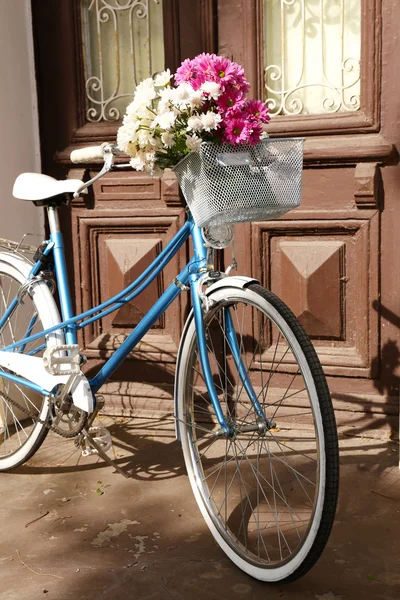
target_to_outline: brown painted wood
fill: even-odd
[[[377,164],[372,162],[360,163],[356,165],[355,180],[355,190],[354,194],[357,207],[361,208],[378,208],[379,204],[381,189],[381,175],[380,170]]]
[[[377,212],[373,218],[355,220],[343,219],[328,220],[304,219],[294,221],[282,220],[252,225],[253,251],[254,262],[253,275],[286,302],[301,322],[313,341],[326,373],[351,377],[372,377],[374,366],[370,360],[378,351],[378,325],[375,313],[371,314],[369,306],[370,294],[376,297],[378,290],[378,276],[375,257],[368,255],[372,245],[377,252]]]
[[[274,118],[267,130],[277,136],[299,135],[306,137],[302,205],[278,221],[237,225],[235,248],[240,274],[252,274],[285,299],[302,321],[311,336],[323,363],[341,422],[358,433],[374,427],[387,431],[396,425],[400,368],[399,310],[400,280],[397,267],[398,235],[400,228],[400,180],[397,148],[400,138],[398,99],[400,87],[396,57],[400,55],[400,4],[392,1],[362,0],[362,107],[358,113]],[[104,298],[133,277],[143,262],[160,252],[184,218],[184,206],[173,173],[167,170],[160,180],[133,173],[115,173],[103,179],[87,197],[76,200],[62,218],[74,260],[73,276],[78,310]],[[87,177],[99,169],[98,163],[86,169],[71,169],[69,154],[75,146],[115,139],[117,124],[85,124],[78,0],[32,0],[44,172],[59,175],[67,167],[71,177]],[[164,0],[166,63],[174,70],[181,60],[202,51],[218,51],[243,64],[255,97],[260,95],[263,83],[262,0]],[[181,296],[182,304],[173,306],[115,375],[105,392],[117,411],[128,413],[144,406],[143,397],[148,396],[152,411],[170,406],[177,341],[187,307],[186,296]],[[95,371],[119,344],[145,307],[134,303],[120,314],[89,329],[81,340],[89,359],[88,368]],[[162,292],[186,257],[184,250],[164,276],[152,284],[149,300]],[[230,264],[231,249],[227,249],[220,263]],[[268,346],[264,347],[264,361],[269,363]],[[152,390],[150,383],[156,384],[160,399]]]

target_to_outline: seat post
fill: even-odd
[[[58,211],[58,207],[56,206],[47,206],[47,210],[48,218],[50,233],[51,234],[61,233],[59,219]]]

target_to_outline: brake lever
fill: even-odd
[[[114,157],[120,153],[116,145],[112,144],[105,143],[103,146],[103,150],[104,164],[102,168],[93,178],[86,182],[73,194],[73,198],[77,198],[89,187],[96,181],[104,175],[110,171],[111,171],[114,163]]]

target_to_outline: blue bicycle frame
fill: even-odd
[[[92,379],[88,380],[94,396],[173,301],[184,290],[190,286],[201,366],[212,404],[221,429],[229,433],[229,427],[225,420],[215,387],[208,357],[207,344],[204,330],[202,301],[197,288],[199,278],[207,272],[207,252],[200,228],[196,226],[190,214],[187,221],[165,248],[138,278],[118,294],[101,304],[74,317],[68,283],[63,238],[58,226],[57,208],[49,206],[50,239],[42,251],[42,256],[32,267],[29,278],[34,279],[44,268],[48,269],[47,263],[52,262],[58,288],[62,319],[61,323],[34,335],[30,335],[34,325],[34,318],[29,324],[24,338],[4,348],[4,351],[23,352],[27,343],[45,336],[54,331],[64,330],[67,344],[77,344],[77,330],[117,310],[140,294],[157,276],[177,253],[191,235],[193,243],[194,254],[190,261],[159,298],[124,341]],[[259,417],[265,418],[264,414],[243,365],[229,309],[225,309],[225,325],[229,344],[235,364],[242,382]],[[29,381],[0,369],[0,376],[15,381],[39,392],[44,395],[51,396],[51,392],[43,389]],[[0,320],[0,331],[20,300],[16,297]],[[35,350],[32,354],[44,348],[44,344]]]

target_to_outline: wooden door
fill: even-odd
[[[251,273],[286,302],[300,319],[315,345],[328,379],[339,424],[350,434],[372,432],[378,436],[398,435],[398,419],[400,350],[399,319],[400,278],[397,265],[395,237],[400,217],[400,178],[395,145],[400,139],[399,104],[400,81],[396,75],[399,41],[396,32],[400,24],[400,6],[393,0],[330,0],[320,3],[309,0],[248,0],[242,1],[218,0],[219,51],[232,57],[244,66],[251,80],[251,94],[268,100],[274,114],[268,127],[270,135],[306,137],[302,201],[299,208],[278,220],[242,226],[240,230],[240,271]],[[340,84],[332,84],[335,55],[341,63]],[[346,54],[346,43],[350,46],[358,55]],[[322,89],[319,99],[311,90]],[[301,68],[295,73],[296,60]]]
[[[107,95],[106,80],[109,75],[119,80],[116,97],[131,92],[122,77],[126,66],[122,52],[130,52],[130,42],[123,48],[118,44],[130,29],[133,41],[132,62],[142,60],[141,70],[134,66],[137,83],[153,71],[169,67],[173,72],[184,58],[205,50],[214,51],[215,25],[213,2],[208,0],[197,0],[189,3],[181,0],[32,0],[32,6],[39,98],[43,171],[51,175],[86,179],[100,169],[98,163],[76,169],[69,160],[70,151],[76,147],[115,139],[124,109]],[[162,250],[184,222],[185,216],[176,180],[172,172],[166,171],[162,178],[152,178],[142,173],[121,171],[110,173],[95,184],[89,196],[73,202],[62,214],[62,227],[66,238],[76,311],[85,310],[117,293],[135,279]],[[187,295],[183,294],[156,323],[102,392],[106,396],[108,409],[129,414],[139,409],[171,411],[174,369],[179,340],[187,310]],[[84,330],[79,339],[88,360],[87,369],[93,373],[111,354],[183,267],[187,250],[183,250],[143,294],[126,306]],[[101,45],[101,57],[88,73],[88,64]],[[159,11],[155,21],[151,21],[152,9]],[[145,29],[144,37],[137,34],[139,26]],[[157,53],[157,61],[152,61],[152,54]]]
[[[399,139],[399,82],[395,66],[400,44],[396,33],[400,23],[400,8],[394,0],[327,0],[323,3],[306,0],[163,0],[165,65],[174,69],[181,60],[202,51],[218,51],[242,64],[250,81],[252,96],[268,99],[275,113],[268,128],[271,135],[306,137],[303,201],[299,208],[278,220],[236,226],[236,250],[240,274],[251,274],[284,299],[303,323],[318,351],[333,394],[338,421],[349,432],[377,431],[379,435],[391,435],[397,424],[400,355],[399,326],[400,278],[396,271],[396,227],[400,220],[400,181],[395,145]],[[64,213],[64,225],[74,266],[72,274],[78,310],[100,301],[133,279],[147,261],[158,254],[185,218],[175,178],[167,171],[160,181],[136,173],[113,173],[98,183],[89,199],[76,202]],[[69,152],[74,146],[115,138],[117,123],[87,121],[83,62],[81,0],[33,0],[43,163],[45,172],[55,175],[67,170],[72,177],[88,177],[86,169],[70,168]],[[177,345],[186,307],[184,296],[151,331],[105,391],[119,412],[129,413],[147,396],[147,407],[170,410],[171,389]],[[141,300],[85,332],[82,342],[91,369],[102,363],[140,317],[147,304],[166,287],[184,258],[182,254]],[[307,90],[322,84],[315,74],[327,58],[345,50],[345,39],[360,55],[342,57],[341,82],[332,94],[322,93],[320,107],[307,108]],[[299,97],[274,84],[284,81],[283,66],[293,70],[293,44],[305,64],[297,87],[303,90]],[[352,92],[343,92],[338,103],[334,96],[341,88],[352,89],[349,80],[355,73],[358,82]],[[304,39],[315,44],[307,51]],[[99,167],[91,164],[89,175]]]

